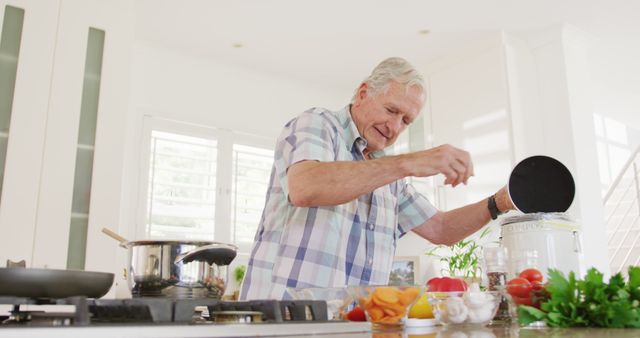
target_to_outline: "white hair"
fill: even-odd
[[[424,94],[425,88],[424,79],[414,67],[409,62],[402,58],[398,57],[391,57],[384,60],[375,67],[370,75],[362,81],[367,84],[369,89],[368,91],[368,95],[376,95],[382,93],[386,93],[389,88],[390,81],[394,81],[404,85],[407,91],[413,86],[419,86]],[[351,103],[354,103],[359,89],[359,86],[353,95]],[[427,96],[423,95],[423,101]]]

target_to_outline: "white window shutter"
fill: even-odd
[[[217,140],[190,136],[153,130],[151,136],[151,148],[147,212],[147,232],[151,238],[191,239],[211,240],[215,237],[214,229],[216,194]]]
[[[232,226],[232,240],[244,251],[253,242],[254,236],[262,215],[273,161],[273,151],[256,147],[238,144],[233,144],[233,151],[232,182],[232,212],[231,216]]]

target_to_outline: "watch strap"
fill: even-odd
[[[499,215],[503,213],[498,209],[495,198],[495,195],[493,195],[488,198],[488,209],[492,220],[496,220]]]

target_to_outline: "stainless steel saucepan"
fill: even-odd
[[[129,253],[127,281],[133,297],[163,297],[183,299],[200,298],[207,298],[220,299],[226,290],[228,274],[227,268],[237,254],[237,247],[233,245],[210,241],[166,240],[150,240],[128,241],[107,228],[103,228],[103,232],[119,241],[120,245],[128,249]]]

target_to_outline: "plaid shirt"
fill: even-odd
[[[437,211],[430,202],[402,179],[381,187],[352,201],[340,205],[304,208],[293,206],[288,200],[287,168],[295,163],[306,160],[326,162],[337,161],[362,161],[366,142],[358,133],[348,106],[336,113],[320,108],[311,109],[287,123],[277,142],[273,167],[265,207],[252,250],[246,275],[241,290],[241,299],[277,299],[288,298],[285,287],[325,287],[367,284],[387,284],[398,238],[411,229],[425,222]],[[385,155],[379,151],[375,157]]]

